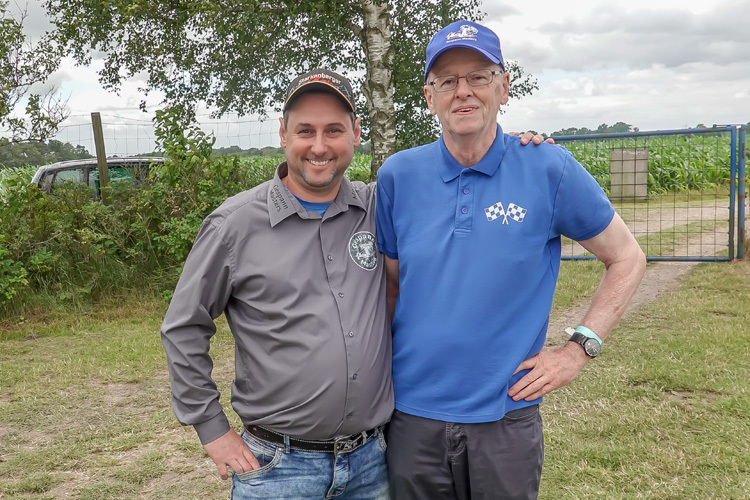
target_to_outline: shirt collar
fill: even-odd
[[[488,151],[478,163],[469,168],[482,173],[488,176],[492,176],[498,169],[506,150],[506,138],[503,134],[501,126],[498,123],[496,137]],[[451,154],[448,150],[445,144],[443,135],[441,134],[439,141],[440,152],[437,164],[438,171],[443,181],[447,183],[459,176],[466,167],[460,164]]]
[[[297,214],[302,219],[316,218],[317,213],[307,211],[283,183],[281,179],[288,174],[288,167],[286,161],[278,166],[267,195],[268,209],[271,227],[275,227],[280,222],[293,214]],[[348,178],[344,176],[336,197],[333,203],[326,212],[324,219],[332,217],[337,214],[348,210],[349,206],[356,206],[366,211],[366,205],[352,185]]]

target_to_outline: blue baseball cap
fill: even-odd
[[[499,65],[505,70],[499,39],[493,31],[486,27],[467,20],[460,20],[450,24],[442,29],[433,36],[426,49],[425,82],[427,81],[428,74],[432,66],[439,56],[448,50],[460,47],[472,49],[478,52],[494,63]]]

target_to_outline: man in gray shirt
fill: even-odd
[[[344,174],[360,141],[360,119],[355,117],[351,85],[343,76],[321,68],[297,77],[289,86],[280,127],[281,145],[286,149],[286,161],[279,166],[273,179],[228,199],[204,221],[178,283],[161,331],[170,373],[174,411],[182,424],[193,425],[224,480],[229,466],[234,472],[232,498],[323,498],[328,495],[343,499],[387,498],[387,480],[382,429],[393,409],[389,326],[385,302],[383,258],[376,246],[374,212],[374,185],[348,181]],[[245,427],[241,436],[232,430],[219,402],[219,393],[211,377],[210,338],[215,332],[214,320],[224,312],[235,341],[236,375],[232,388],[232,405]]]

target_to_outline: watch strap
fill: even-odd
[[[590,329],[586,327],[581,325],[582,326],[578,326],[575,330],[575,333],[579,333],[585,336],[586,337],[592,338],[599,342],[600,346],[601,345],[603,344],[603,340],[594,332]]]
[[[579,332],[574,332],[568,340],[581,345],[582,346],[583,346],[585,342],[589,337],[587,337],[581,333]]]

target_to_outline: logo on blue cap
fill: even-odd
[[[477,51],[492,62],[501,66],[504,71],[505,67],[498,36],[487,27],[465,20],[459,20],[445,27],[435,34],[429,43],[426,50],[425,81],[433,64],[442,53],[453,48],[463,47]]]
[[[446,42],[452,41],[456,39],[470,39],[476,41],[476,36],[478,33],[478,29],[472,26],[468,25],[462,25],[458,31],[449,33],[446,38]]]

